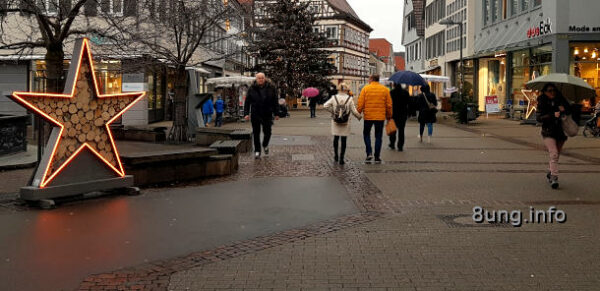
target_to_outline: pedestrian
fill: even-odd
[[[431,143],[431,139],[433,134],[433,124],[437,122],[436,113],[437,115],[437,108],[436,108],[438,104],[436,95],[430,92],[430,88],[428,84],[421,87],[421,93],[418,98],[417,105],[419,113],[418,117],[418,121],[420,125],[418,138],[420,142],[423,142],[423,137],[425,126],[427,126],[428,130],[428,143]]]
[[[318,96],[314,96],[316,97],[309,98],[310,117],[311,118],[316,118],[316,109],[318,101]]]
[[[361,115],[357,110],[354,103],[353,98],[349,96],[349,87],[344,83],[340,83],[338,93],[328,100],[324,105],[325,109],[332,113],[332,134],[334,137],[333,143],[334,151],[334,161],[339,162],[340,166],[345,164],[345,160],[344,160],[347,142],[347,138],[350,134],[351,130],[350,121],[350,114],[354,115],[357,119],[361,120]],[[341,138],[341,147],[338,154],[339,142]]]
[[[207,127],[209,126],[212,119],[212,116],[214,112],[213,107],[212,97],[208,97],[208,99],[204,102],[202,110],[203,115],[203,119],[205,127]]]
[[[568,138],[564,133],[560,116],[569,115],[571,112],[570,104],[562,95],[554,84],[548,83],[542,88],[542,93],[537,99],[537,121],[542,124],[541,135],[542,135],[544,144],[549,154],[549,170],[546,177],[552,188],[555,189],[559,188],[558,177],[559,172],[558,167],[559,159],[563,146]]]
[[[394,89],[390,92],[392,100],[393,110],[393,119],[395,123],[397,128],[397,132],[390,135],[390,142],[389,146],[392,150],[395,149],[396,138],[397,140],[397,150],[402,153],[405,141],[405,130],[406,122],[408,117],[410,97],[409,92],[403,88],[401,84],[394,84]]]
[[[220,94],[217,96],[217,100],[215,102],[214,106],[216,114],[215,126],[217,127],[221,127],[223,124],[223,115],[225,107],[225,104],[223,99],[221,95]]]
[[[380,164],[381,160],[380,155],[381,151],[383,130],[385,120],[390,120],[392,117],[392,102],[389,89],[388,88],[379,83],[379,75],[372,75],[369,79],[369,84],[363,88],[359,96],[357,110],[364,115],[364,123],[363,136],[366,149],[366,161],[370,163],[373,159],[373,150],[371,144],[371,129],[375,126],[375,162]]]
[[[244,106],[244,110],[245,120],[250,120],[252,124],[254,145],[255,157],[257,159],[261,157],[261,144],[260,140],[261,126],[264,135],[262,145],[265,155],[269,155],[269,143],[271,136],[271,131],[273,123],[273,119],[279,120],[279,106],[278,102],[277,91],[270,81],[268,82],[264,73],[257,73],[255,81],[248,90]]]

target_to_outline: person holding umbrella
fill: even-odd
[[[410,96],[407,90],[404,89],[401,84],[394,83],[394,89],[390,92],[392,100],[393,110],[393,119],[396,125],[397,129],[396,133],[390,134],[390,142],[389,146],[392,150],[395,149],[396,138],[398,140],[397,145],[397,150],[402,152],[405,140],[405,128],[408,115]]]
[[[320,92],[317,88],[311,87],[310,87],[303,90],[302,95],[308,98],[309,99],[310,117],[311,118],[315,118],[316,116],[316,108],[318,101],[317,96],[319,96]]]
[[[542,93],[537,99],[537,113],[536,120],[542,124],[541,134],[543,138],[544,144],[549,154],[549,170],[546,177],[552,188],[555,189],[559,188],[558,177],[559,172],[558,168],[559,158],[564,145],[568,138],[565,134],[562,126],[561,117],[562,116],[571,114],[569,102],[565,99],[557,88],[553,83],[548,83],[542,88]]]

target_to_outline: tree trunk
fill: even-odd
[[[63,93],[65,83],[64,68],[64,53],[62,43],[48,44],[46,55],[45,57],[46,65],[46,73],[47,81],[45,91],[49,93]]]
[[[187,134],[188,127],[187,116],[187,99],[188,87],[187,72],[184,66],[178,66],[176,73],[175,85],[174,108],[173,125],[168,136],[168,140],[176,143],[187,142],[188,139]]]

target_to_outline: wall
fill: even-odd
[[[4,95],[10,95],[14,91],[28,91],[27,80],[27,65],[5,64],[0,64],[0,114],[21,115],[26,114],[26,110],[22,107]]]

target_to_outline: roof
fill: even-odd
[[[349,18],[353,20],[369,32],[373,30],[368,24],[361,20],[357,13],[356,13],[346,0],[327,0],[328,3],[335,9],[339,12],[346,15]]]
[[[387,39],[383,38],[377,38],[375,39],[369,39],[369,51],[374,53],[379,57],[386,57],[383,62],[389,63],[393,52],[393,47],[392,45]]]
[[[405,70],[405,61],[404,54],[400,55],[397,53],[394,54],[395,63],[395,67],[396,71],[401,71]]]

